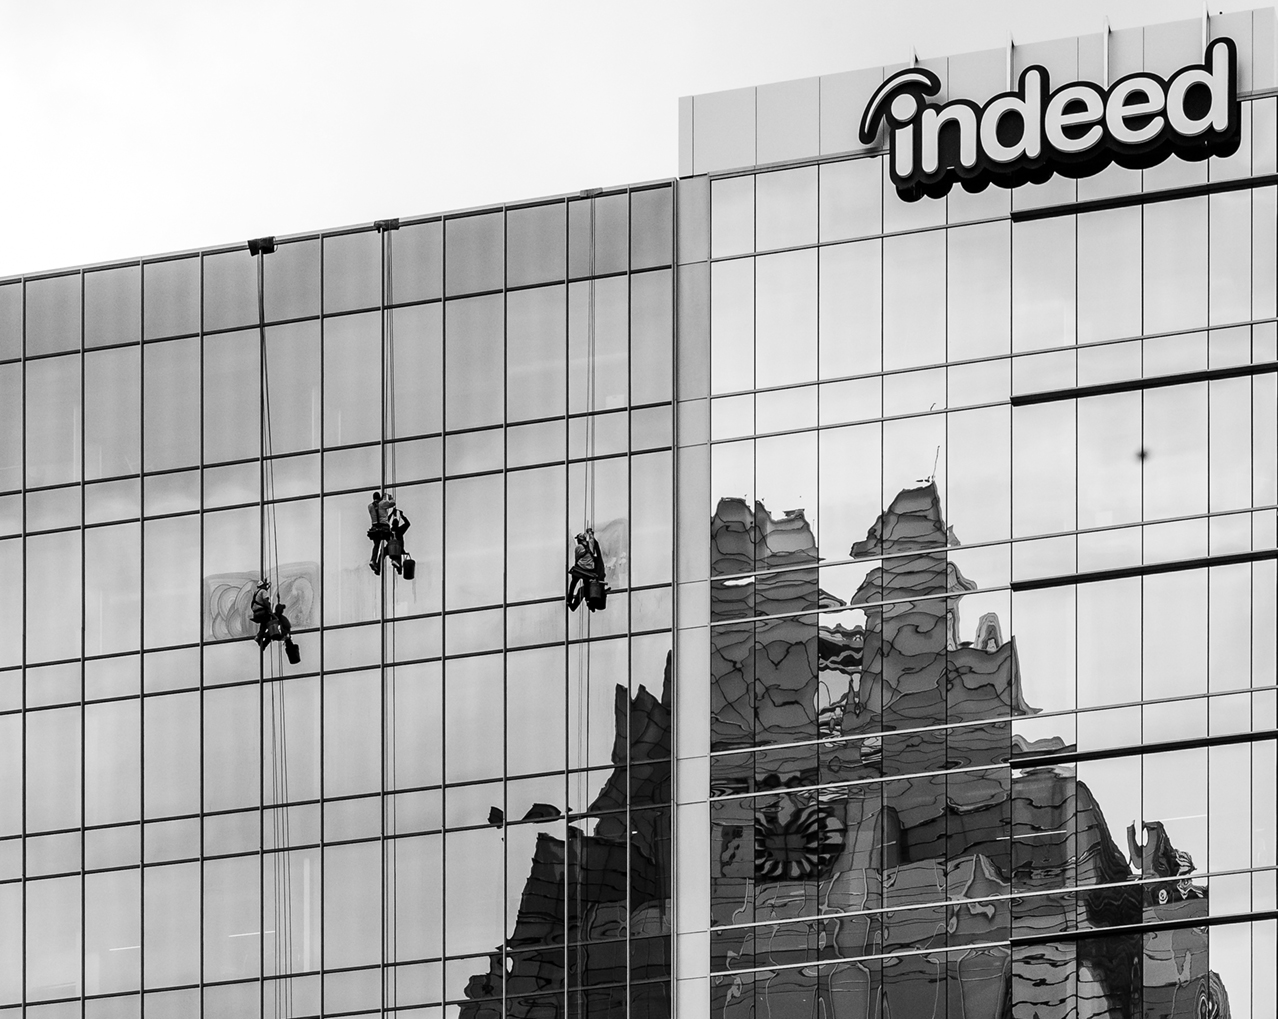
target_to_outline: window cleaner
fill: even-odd
[[[406,551],[404,543],[404,535],[411,526],[411,520],[397,507],[391,511],[388,522],[390,535],[385,544],[385,556],[390,559],[394,570],[406,580],[415,579],[415,562]]]
[[[275,603],[273,609],[271,604],[269,580],[263,580],[258,586],[251,603],[251,620],[259,625],[255,641],[264,652],[272,641],[279,641],[283,643],[288,660],[292,664],[300,664],[300,650],[291,638],[291,623],[286,614],[285,605],[281,602]]]
[[[387,545],[392,537],[390,518],[395,509],[395,500],[393,494],[389,492],[374,491],[368,507],[371,525],[366,535],[373,543],[369,566],[375,574],[380,576],[382,563],[387,553]]]
[[[606,607],[605,567],[602,552],[591,527],[575,536],[576,545],[573,564],[569,571],[569,583],[567,595],[568,609],[575,610],[584,600],[591,613]]]

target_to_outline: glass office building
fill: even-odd
[[[683,99],[678,179],[307,235],[0,281],[0,1018],[321,1016],[965,1019],[1275,1015],[1278,560],[1278,89],[1273,11],[1256,11]],[[898,191],[886,127],[864,144],[857,127],[881,86],[903,70],[937,86],[934,104],[1014,93],[1031,66],[1106,98],[1139,71],[1171,85],[1224,37],[1237,58],[1229,140],[1206,158],[1158,153],[932,197]],[[416,576],[369,569],[371,492],[394,492]],[[575,533],[596,532],[610,590],[599,612],[564,605]],[[250,602],[263,576],[288,612],[301,662],[255,644]]]

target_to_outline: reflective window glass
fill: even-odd
[[[382,302],[382,257],[383,235],[375,231],[363,231],[358,233],[331,236],[323,238],[323,305],[325,314],[375,307]]]
[[[30,361],[26,367],[26,472],[28,486],[54,485],[79,480],[81,452],[80,382],[81,368],[79,355]]]
[[[378,312],[328,318],[324,320],[324,445],[344,445],[374,441],[380,438],[383,426],[382,391],[383,354],[382,345],[382,317]],[[301,404],[301,410],[316,416],[316,401]]]
[[[23,306],[22,297],[23,285],[19,281],[0,285],[0,359],[19,358],[23,352]]]
[[[882,216],[881,167],[877,158],[869,158],[822,164],[819,169],[819,185],[820,195],[819,236],[822,241],[840,240],[873,235],[882,232]]]
[[[759,251],[814,243],[817,239],[817,168],[811,166],[758,174],[755,179],[756,224],[755,229],[755,247]]]
[[[451,296],[500,289],[504,283],[504,221],[500,212],[446,220],[445,226],[446,248],[446,295]]]
[[[143,264],[143,336],[147,339],[194,333],[200,329],[200,259],[195,257]]]
[[[203,329],[210,330],[240,327],[259,322],[258,292],[258,265],[245,247],[231,251],[207,255],[204,259],[204,310]]]
[[[81,276],[74,274],[26,281],[25,323],[26,333],[26,352],[27,356],[79,349],[81,329]]]
[[[500,384],[494,385],[494,381],[501,378],[500,366],[504,363],[504,302],[501,294],[448,302],[445,311],[445,389],[446,427],[451,430],[501,422],[504,397]]]
[[[1078,340],[1082,343],[1141,334],[1141,208],[1123,208],[1086,214],[1078,217],[1078,256],[1077,260],[1078,298]]]
[[[443,223],[437,219],[429,222],[401,226],[398,230],[392,231],[387,257],[387,304],[404,303],[439,298],[443,291]]]
[[[1012,224],[1012,307],[1013,351],[1028,351],[1073,344],[1075,340],[1076,223],[1073,217],[1060,217]]]
[[[84,472],[86,480],[140,473],[141,407],[140,350],[133,347],[87,353],[84,358],[84,369],[92,383],[85,389],[85,457]]]
[[[889,238],[883,242],[883,352],[885,369],[937,363],[944,360],[945,342],[945,304],[939,299],[945,288],[946,240],[944,231],[934,231]]]
[[[673,187],[655,188],[631,192],[630,243],[630,262],[632,270],[668,265],[672,263],[673,226]]]
[[[261,456],[261,414],[260,339],[256,330],[206,337],[204,344],[204,460],[210,463]]]
[[[566,269],[566,213],[564,204],[559,202],[554,204],[510,209],[506,215],[506,285],[512,287],[563,280]]]
[[[86,348],[121,343],[137,342],[140,338],[141,318],[141,267],[132,265],[106,270],[87,272],[84,277],[84,324]]]
[[[755,261],[755,377],[770,386],[815,380],[816,375],[817,307],[817,252],[813,249],[757,257]]]
[[[197,464],[200,458],[200,363],[201,359],[199,338],[147,345],[143,352],[143,370],[147,381],[144,393],[143,412],[144,464],[147,471],[162,470]]]
[[[298,242],[280,243],[272,254],[261,256],[264,260],[264,296],[266,321],[277,321],[318,315],[320,311],[320,240],[307,240]]]
[[[670,400],[673,388],[673,373],[672,354],[674,322],[672,273],[666,270],[631,275],[630,329],[631,363],[631,401],[636,404]]]
[[[563,415],[566,408],[567,367],[566,362],[566,290],[560,285],[508,293],[507,298],[507,416],[511,421]]]

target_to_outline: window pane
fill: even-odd
[[[200,868],[197,863],[172,866],[147,868],[144,872],[144,908],[143,963],[146,987],[172,986],[197,982],[200,978],[200,919],[198,911],[189,907],[198,900],[200,892]]]
[[[1143,293],[1144,297],[1144,332],[1151,333],[1204,327],[1207,323],[1207,197],[1188,200],[1150,204],[1144,207],[1143,239],[1144,259]]]
[[[448,481],[446,485],[445,603],[450,610],[488,604],[499,604],[502,600],[501,579],[503,566],[503,551],[499,536],[504,532],[502,476],[496,475]]]
[[[85,348],[121,343],[137,342],[140,338],[141,294],[140,290],[141,268],[135,265],[100,271],[86,272],[84,280],[85,320]]]
[[[199,754],[200,704],[198,692],[146,698],[144,710],[144,757],[146,764],[144,787],[144,814],[148,819],[196,813],[200,810],[200,765]]]
[[[718,393],[754,388],[754,259],[741,259],[711,265],[711,392]]]
[[[17,491],[23,487],[23,413],[22,364],[0,365],[0,491]]]
[[[501,422],[504,397],[500,385],[494,385],[504,361],[504,302],[500,294],[472,299],[448,302],[445,313],[445,383],[447,428],[451,430]]]
[[[876,241],[821,248],[819,252],[819,370],[821,379],[878,372],[882,361],[882,314],[882,242]]]
[[[399,437],[442,432],[443,378],[442,304],[437,303],[409,308],[396,309],[390,318],[391,348],[394,355],[394,413],[389,415],[388,430],[391,436]]]
[[[1014,224],[1012,230],[1013,257],[1012,272],[1013,350],[1026,351],[1074,344],[1075,338],[1075,255],[1076,225],[1074,217],[1063,217]]]
[[[1078,342],[1086,343],[1118,337],[1141,335],[1141,208],[1126,208],[1086,214],[1078,217]]]
[[[500,777],[505,763],[481,735],[503,731],[503,656],[497,654],[447,660],[444,665],[445,702],[445,778],[449,783]]]
[[[26,891],[26,991],[29,1002],[76,996],[80,993],[81,953],[81,881],[79,877],[29,882]]]
[[[200,263],[198,258],[187,258],[170,261],[146,263],[143,268],[144,304],[144,338],[149,339],[197,332],[200,327]]]
[[[673,288],[671,271],[658,271],[631,276],[631,401],[636,404],[671,400],[673,388],[672,374],[673,316]]]
[[[511,421],[563,415],[566,409],[566,289],[561,285],[511,293],[507,295],[508,365],[507,414]]]
[[[888,369],[943,362],[945,349],[945,304],[939,299],[945,287],[946,240],[944,231],[932,231],[885,239],[883,247],[883,305],[884,323],[883,336],[884,368]]]
[[[320,284],[319,265],[320,243],[317,239],[308,241],[281,243],[273,253],[259,257],[264,259],[264,298],[266,321],[275,321],[318,315],[320,311]]]
[[[141,575],[141,540],[139,523],[85,530],[85,653],[91,655],[106,654],[137,649],[139,640],[138,619],[140,613]]]
[[[382,419],[381,389],[382,363],[381,315],[374,313],[326,319],[324,323],[325,391],[325,445],[338,445],[375,441],[381,437]]]
[[[148,345],[144,350],[144,370],[147,382],[144,395],[145,470],[162,470],[198,464],[200,456],[200,342],[197,337],[184,340]]]
[[[140,701],[135,699],[87,705],[84,710],[85,825],[107,824],[139,820],[140,815],[139,793],[141,777],[139,715]]]
[[[78,827],[81,819],[81,719],[78,707],[29,712],[26,729],[26,821],[28,833]]]
[[[87,875],[84,883],[85,964],[86,994],[103,994],[136,990],[139,986],[141,952],[137,949],[141,941],[140,905],[141,885],[141,870],[134,869]]]
[[[817,237],[817,167],[809,167],[759,174],[755,178],[756,190],[756,251],[815,243]]]
[[[80,357],[74,355],[29,362],[26,367],[26,424],[27,482],[29,486],[56,485],[80,480]]]
[[[1010,344],[1010,316],[1011,239],[1009,226],[1006,222],[979,225],[948,231],[948,359],[957,360],[1008,353]]]
[[[503,220],[501,212],[447,220],[445,227],[446,245],[446,294],[450,296],[501,289],[504,283]]]
[[[400,230],[392,231],[388,255],[388,304],[405,303],[439,298],[442,293],[443,241],[443,225],[438,219],[430,222],[401,226]]]
[[[379,306],[382,298],[382,235],[373,230],[356,233],[327,237],[323,239],[324,253],[324,310],[325,314]]]
[[[326,676],[324,682],[324,790],[326,797],[378,791],[381,781],[381,699],[379,673],[369,671]]]
[[[673,187],[664,187],[631,192],[631,269],[637,270],[653,266],[670,265],[672,260],[673,226]]]
[[[258,457],[261,453],[260,426],[261,415],[260,340],[259,333],[255,330],[207,337],[204,352],[204,439],[205,461],[213,463],[228,460]]]
[[[319,448],[320,390],[319,337],[319,322],[312,321],[273,327],[267,331],[267,357],[266,374],[269,384],[269,453],[279,454]],[[360,378],[367,373],[363,371],[351,375],[351,380]]]
[[[81,276],[76,274],[26,281],[26,354],[30,356],[79,349],[81,324]]]
[[[756,261],[755,357],[755,376],[769,386],[813,380],[816,376],[817,285],[817,256],[815,248],[759,257]]]
[[[85,476],[87,480],[139,473],[141,428],[139,347],[131,347],[85,354],[84,369],[92,382],[85,390]]]
[[[144,642],[147,647],[166,646],[194,642],[199,639],[201,590],[200,557],[195,553],[200,541],[200,521],[197,515],[148,521],[145,525],[145,588]]]
[[[511,209],[507,213],[507,286],[513,287],[564,279],[566,264],[566,220],[565,205],[560,202],[550,205]]]
[[[256,325],[259,319],[257,262],[246,248],[206,256],[204,260],[204,330],[215,330]]]
[[[565,515],[566,481],[563,466],[527,471],[515,471],[508,475],[507,498],[508,508],[506,546],[507,561],[506,601],[518,601],[562,595],[569,553],[565,545]]]
[[[26,655],[29,662],[47,661],[78,657],[81,653],[80,627],[66,624],[65,607],[79,605],[81,598],[81,543],[79,531],[32,536],[27,539],[26,614]]]

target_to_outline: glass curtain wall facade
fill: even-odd
[[[682,183],[709,207],[681,204],[680,363],[681,712],[679,750],[679,1000],[683,1015],[758,1016],[991,1017],[1275,1015],[1275,898],[1276,306],[1276,83],[1243,95],[1243,142],[1236,155],[1024,186],[906,202],[897,197],[880,147],[851,158],[824,155],[832,108],[858,112],[888,68],[692,99],[692,169],[725,168]],[[1118,77],[1145,68],[1165,75],[1201,59],[1201,22],[924,62],[946,85],[939,99],[992,97],[1031,63],[1048,65],[1054,83]],[[1238,30],[1246,64],[1273,58],[1250,15],[1211,21],[1212,35]],[[709,702],[695,701],[690,664],[709,658]],[[810,130],[804,165],[732,169],[791,157]],[[684,742],[696,711],[708,719],[708,744]],[[693,877],[695,856],[709,862],[708,888]],[[708,843],[685,843],[707,823]]]
[[[673,455],[673,184],[282,240],[255,258],[243,246],[3,282],[0,298],[0,1013],[37,1017],[659,1015],[670,1012]],[[371,571],[368,504],[373,490],[392,491],[408,520],[415,579]],[[563,599],[573,534],[592,524],[600,539],[610,592],[600,612],[568,612]],[[263,575],[286,606],[302,661],[254,644],[249,600]]]
[[[282,239],[263,255],[228,247],[0,281],[0,1019],[323,1016],[964,1019],[1275,1016],[1278,585],[1278,90],[1273,12],[1264,11],[925,61],[949,99],[987,100],[1037,63],[1059,84],[1186,68],[1220,35],[1237,43],[1242,140],[1235,154],[904,202],[889,179],[884,146],[857,140],[861,112],[890,67],[683,99],[679,180]],[[369,569],[372,492],[395,494],[416,576]],[[598,612],[564,605],[575,534],[594,529],[609,592]],[[253,593],[264,576],[290,619],[301,662],[254,643]]]

